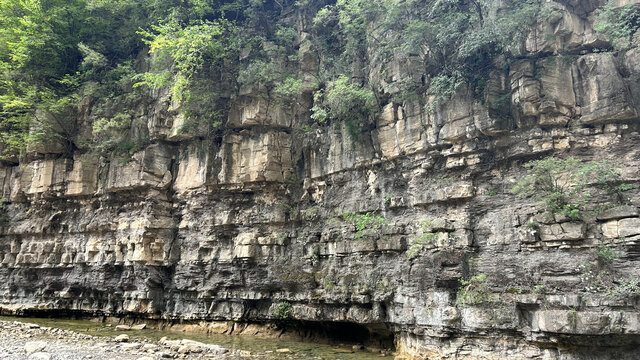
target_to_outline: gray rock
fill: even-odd
[[[52,355],[48,353],[44,352],[36,352],[29,355],[28,360],[50,360],[52,359]]]
[[[24,346],[24,350],[28,353],[31,353],[38,352],[46,348],[47,347],[47,343],[43,341],[29,341],[31,342],[27,342]]]
[[[126,162],[91,154],[84,141],[93,138],[96,110],[88,100],[74,110],[78,150],[64,155],[52,145],[29,149],[24,157],[0,161],[0,233],[0,303],[5,311],[60,310],[160,325],[167,318],[179,329],[276,338],[281,332],[268,324],[277,321],[276,308],[298,324],[309,323],[391,339],[406,358],[633,359],[640,326],[640,310],[633,288],[640,268],[640,115],[640,48],[612,52],[606,38],[594,31],[597,10],[606,0],[541,0],[544,9],[522,42],[510,47],[515,58],[497,57],[482,82],[483,93],[463,83],[448,100],[436,102],[431,94],[402,95],[405,84],[425,90],[434,84],[433,69],[425,68],[431,48],[409,55],[400,47],[389,53],[376,42],[367,42],[366,57],[353,64],[364,71],[355,78],[375,87],[381,112],[354,138],[343,121],[332,121],[305,131],[321,60],[305,32],[297,33],[300,63],[290,65],[300,71],[304,95],[291,104],[269,97],[258,86],[226,89],[224,120],[216,133],[198,133],[198,126],[189,126],[180,104],[168,105],[168,89],[149,91],[150,98],[124,111],[135,115],[129,137],[150,140]],[[626,204],[600,213],[590,211],[617,205],[617,200],[596,189],[583,189],[592,196],[580,224],[561,214],[545,213],[536,196],[520,198],[509,191],[528,171],[522,163],[551,156],[616,163],[622,181],[633,188],[624,193]],[[91,354],[97,359],[110,350],[173,357],[176,351],[215,356],[228,350],[213,345],[163,338],[157,346],[127,345],[129,336],[120,335]],[[23,357],[23,341],[40,340],[43,330],[54,344],[87,344],[87,336],[15,323],[0,332],[19,335],[20,343],[14,346]],[[510,2],[492,0],[483,2],[487,24]],[[374,38],[383,40],[405,36],[392,30],[379,34],[379,24],[366,24]],[[304,30],[307,16],[273,19]],[[602,246],[615,247],[616,260],[604,262]],[[461,305],[465,294],[476,301]],[[639,1],[619,0],[617,5]]]
[[[129,340],[129,336],[125,334],[122,334],[117,336],[113,339],[117,342],[128,342]]]

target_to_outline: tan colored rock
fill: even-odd
[[[13,167],[0,166],[0,198],[9,200],[11,196],[11,175]]]
[[[22,183],[27,183],[30,185],[25,188],[25,194],[30,195],[40,194],[48,191],[61,190],[68,161],[65,159],[61,159],[57,160],[38,160],[29,164],[30,170],[22,172]]]
[[[222,160],[222,170],[218,175],[219,184],[233,184],[259,182],[283,182],[289,179],[292,173],[291,152],[291,141],[289,135],[283,132],[275,131],[255,134],[247,131],[237,134],[230,134],[224,137],[223,143],[220,153]]]
[[[534,73],[535,65],[533,61],[529,60],[521,60],[514,63],[511,67],[510,74],[512,93],[512,104],[516,106],[516,114],[519,122],[522,122],[522,118],[535,117],[539,115],[539,107],[541,87],[540,81],[534,78]]]
[[[602,225],[602,231],[604,236],[610,238],[617,238],[618,236],[618,221],[616,220],[612,220],[614,221],[609,221],[603,224]]]
[[[72,170],[68,173],[66,178],[67,184],[65,195],[70,196],[91,195],[96,191],[98,179],[98,161],[95,157],[87,156],[75,156],[74,158]]]
[[[131,160],[127,164],[122,164],[116,160],[112,160],[109,166],[108,178],[105,187],[106,191],[110,192],[114,192],[139,188],[157,188],[161,189],[167,187],[171,181],[171,175],[170,168],[171,158],[170,149],[164,145],[156,144],[148,147],[144,150],[134,154]]]
[[[635,217],[639,215],[638,207],[626,205],[617,206],[610,209],[606,210],[596,216],[598,220],[605,220],[618,219],[630,217]]]
[[[591,54],[580,57],[577,62],[577,69],[580,75],[580,80],[576,83],[577,95],[576,102],[581,108],[581,122],[587,124],[594,124],[635,118],[639,116],[632,106],[630,94],[616,66],[613,54],[609,53],[601,53],[599,54]]]
[[[44,341],[30,341],[26,343],[25,342],[24,348],[25,352],[30,353],[39,352],[43,350],[47,347],[47,343]]]
[[[640,234],[640,218],[626,218],[618,221],[618,237],[627,237]]]
[[[201,187],[215,180],[211,163],[212,159],[209,149],[209,142],[199,142],[189,145],[180,152],[178,168],[175,181],[173,186],[176,191],[181,193]]]
[[[618,220],[613,220],[606,222],[602,224],[602,231],[604,236],[608,238],[628,237],[640,234],[640,218],[634,218],[625,218]]]
[[[240,128],[258,125],[276,127],[291,127],[291,123],[293,116],[290,112],[284,105],[273,100],[270,101],[265,98],[259,97],[244,97],[232,104],[229,116],[227,126]]]
[[[117,342],[128,342],[129,340],[129,336],[125,334],[121,334],[121,335],[116,336],[114,340]]]
[[[179,141],[189,139],[194,137],[196,129],[190,129],[186,120],[184,113],[181,112],[172,117],[172,125],[168,132],[166,139],[169,141]]]
[[[592,22],[584,16],[596,6],[600,6],[603,4],[594,2],[590,5],[585,5],[585,1],[581,1],[569,0],[572,2],[580,3],[569,7],[562,6],[560,1],[543,3],[543,6],[553,10],[549,11],[549,16],[532,31],[526,41],[525,47],[528,52],[537,53],[556,53],[563,51],[579,49],[586,45],[606,47],[606,42],[600,40],[593,29]],[[587,12],[586,9],[592,9]]]
[[[369,137],[364,136],[354,140],[348,132],[344,123],[335,123],[327,129],[322,132],[316,132],[310,136],[310,143],[315,145],[309,146],[306,150],[307,152],[305,156],[306,166],[309,170],[309,177],[313,179],[370,164],[376,158],[374,147]]]
[[[539,106],[539,110],[541,114],[540,125],[545,126],[564,126],[575,113],[576,100],[573,87],[573,72],[571,58],[561,57],[558,56],[541,60],[536,64],[539,69],[541,89],[540,90],[541,101]]]
[[[586,223],[569,222],[564,223],[547,225],[541,225],[539,229],[540,237],[542,241],[572,241],[584,239],[586,234]]]

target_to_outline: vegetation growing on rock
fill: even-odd
[[[5,159],[14,158],[31,145],[45,144],[68,156],[75,149],[125,153],[133,151],[147,134],[137,120],[149,105],[148,93],[141,84],[156,90],[169,89],[168,106],[185,114],[184,132],[194,132],[203,137],[215,136],[226,118],[229,99],[252,89],[262,93],[269,100],[297,101],[301,95],[314,93],[313,123],[324,125],[332,121],[344,122],[354,141],[364,131],[373,127],[381,105],[390,100],[401,102],[406,99],[427,97],[431,108],[437,107],[465,86],[479,98],[486,98],[485,88],[491,71],[503,71],[509,60],[524,56],[522,43],[536,19],[553,17],[554,7],[539,0],[508,0],[498,5],[489,1],[436,1],[340,0],[336,2],[313,0],[280,2],[269,0],[188,1],[180,2],[151,0],[110,2],[101,0],[45,1],[37,0],[10,1],[0,4],[0,116],[1,151]],[[637,4],[619,7],[609,4],[599,11],[597,29],[618,48],[628,48],[639,26]],[[300,58],[309,51],[316,55],[319,66],[313,80],[300,74],[312,57]],[[95,125],[93,134],[81,133],[78,116],[85,116]],[[385,65],[398,60],[407,76],[396,78]],[[378,64],[376,69],[368,68],[374,61]],[[92,112],[83,113],[89,105]]]
[[[578,220],[590,205],[593,205],[591,200],[593,196],[587,189],[592,188],[599,189],[607,193],[611,198],[611,202],[603,207],[611,207],[617,204],[624,204],[625,198],[623,192],[630,189],[630,185],[623,183],[615,166],[605,161],[597,162],[584,162],[572,157],[564,159],[554,157],[550,157],[541,160],[537,160],[526,163],[525,167],[529,169],[527,175],[520,180],[512,189],[512,193],[527,196],[532,196],[541,202],[543,209],[553,214],[561,213],[573,220]],[[605,209],[601,207],[593,211],[601,211]]]

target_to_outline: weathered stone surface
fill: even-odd
[[[597,220],[607,220],[624,218],[631,217],[637,217],[639,214],[638,208],[634,206],[615,206],[614,208],[608,209],[597,215]]]
[[[157,91],[155,102],[143,112],[150,143],[127,162],[78,153],[68,157],[34,152],[25,163],[3,162],[0,168],[0,308],[8,312],[66,310],[86,314],[174,320],[190,330],[202,326],[209,332],[280,336],[283,329],[266,330],[254,323],[281,323],[273,312],[279,308],[290,309],[289,320],[301,320],[322,327],[359,325],[378,342],[395,343],[399,352],[417,358],[634,359],[640,333],[640,309],[632,294],[640,265],[639,124],[640,72],[637,47],[623,52],[593,52],[594,48],[609,49],[608,43],[593,32],[594,10],[605,2],[568,0],[545,3],[560,10],[531,33],[516,61],[496,64],[481,98],[462,85],[452,99],[433,106],[434,96],[426,95],[419,99],[400,99],[401,82],[410,80],[427,88],[431,79],[422,59],[394,55],[386,62],[372,56],[364,71],[383,85],[381,115],[361,133],[350,134],[342,121],[314,124],[309,120],[311,91],[317,88],[318,59],[307,41],[300,48],[304,84],[300,102],[289,107],[249,88],[234,97],[219,136],[180,131],[184,124],[178,105],[169,111],[165,92]],[[565,215],[545,213],[535,199],[515,197],[509,191],[525,173],[524,162],[549,156],[616,162],[623,182],[632,188],[622,194],[626,205],[613,207],[605,192],[587,188],[593,199],[581,222],[571,222]],[[166,340],[161,345],[182,353],[217,352],[200,344]],[[616,246],[616,258],[609,264],[595,258],[599,246]],[[466,291],[480,291],[475,304],[462,304],[459,297]],[[605,265],[610,275],[594,273]]]
[[[624,218],[622,219],[609,221],[603,224],[602,226],[603,236],[610,238],[621,238],[628,237],[640,234],[640,218]]]
[[[178,159],[179,159],[177,172],[174,180],[173,187],[176,191],[181,193],[196,189],[206,185],[215,184],[216,180],[216,170],[213,165],[213,157],[211,144],[207,141],[191,143],[181,150]]]
[[[567,241],[580,240],[585,238],[586,232],[586,223],[579,223],[569,222],[560,224],[544,225],[540,226],[540,237],[542,241]]]
[[[231,134],[224,137],[220,155],[222,163],[222,169],[217,177],[220,184],[231,184],[261,182],[283,182],[289,179],[292,173],[291,146],[291,141],[288,133],[276,131],[259,134],[255,134],[244,131],[237,134]]]
[[[392,103],[385,106],[378,122],[379,126],[374,133],[380,145],[380,150],[384,158],[392,159],[398,156],[412,154],[426,148],[426,134],[423,133],[423,125],[419,117],[405,117],[404,111],[402,106],[396,106]]]
[[[132,160],[125,164],[114,161],[110,162],[106,183],[104,187],[107,192],[114,192],[149,187],[162,189],[168,187],[172,177],[170,169],[171,157],[169,148],[159,145],[152,145],[144,150],[133,155]]]
[[[262,97],[245,97],[235,102],[231,109],[228,121],[227,126],[237,128],[242,128],[261,125],[266,126],[287,128],[291,127],[293,117],[290,110],[288,112],[284,105],[273,100],[270,101]]]
[[[577,61],[578,80],[576,84],[577,92],[576,102],[581,109],[581,123],[590,124],[637,118],[638,114],[632,104],[631,95],[616,67],[613,55],[609,53],[593,54],[582,56]]]
[[[113,339],[117,342],[128,342],[129,340],[129,336],[125,334],[122,334],[117,336]]]
[[[30,353],[38,352],[43,350],[47,347],[47,343],[43,341],[30,341],[25,344],[24,347],[25,352]]]

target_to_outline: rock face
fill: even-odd
[[[77,154],[67,159],[43,157],[28,163],[0,165],[0,195],[6,203],[0,229],[0,306],[7,312],[74,311],[88,314],[213,321],[270,322],[283,318],[327,324],[360,324],[375,338],[393,335],[397,351],[418,358],[501,358],[524,359],[635,358],[640,340],[640,215],[640,115],[640,51],[592,52],[596,44],[607,44],[591,30],[597,1],[557,1],[564,14],[555,25],[541,24],[525,43],[529,56],[511,63],[504,80],[510,93],[509,116],[497,115],[462,87],[452,99],[433,110],[420,100],[386,104],[374,129],[352,140],[343,125],[336,123],[307,132],[301,130],[309,108],[293,110],[280,103],[268,103],[263,97],[247,95],[232,102],[225,133],[218,142],[185,134],[177,137],[170,119],[163,123],[154,114],[148,122],[151,144],[126,162]],[[532,199],[516,198],[509,190],[524,174],[522,162],[549,156],[572,156],[584,160],[609,160],[620,165],[622,180],[630,186],[628,204],[610,209],[581,222],[545,217]],[[486,275],[486,302],[462,305],[459,301],[460,280],[480,274]],[[597,252],[602,243],[615,247],[616,256],[596,275]],[[599,281],[615,272],[617,276],[605,290]],[[423,233],[436,234],[428,245],[418,240]]]

